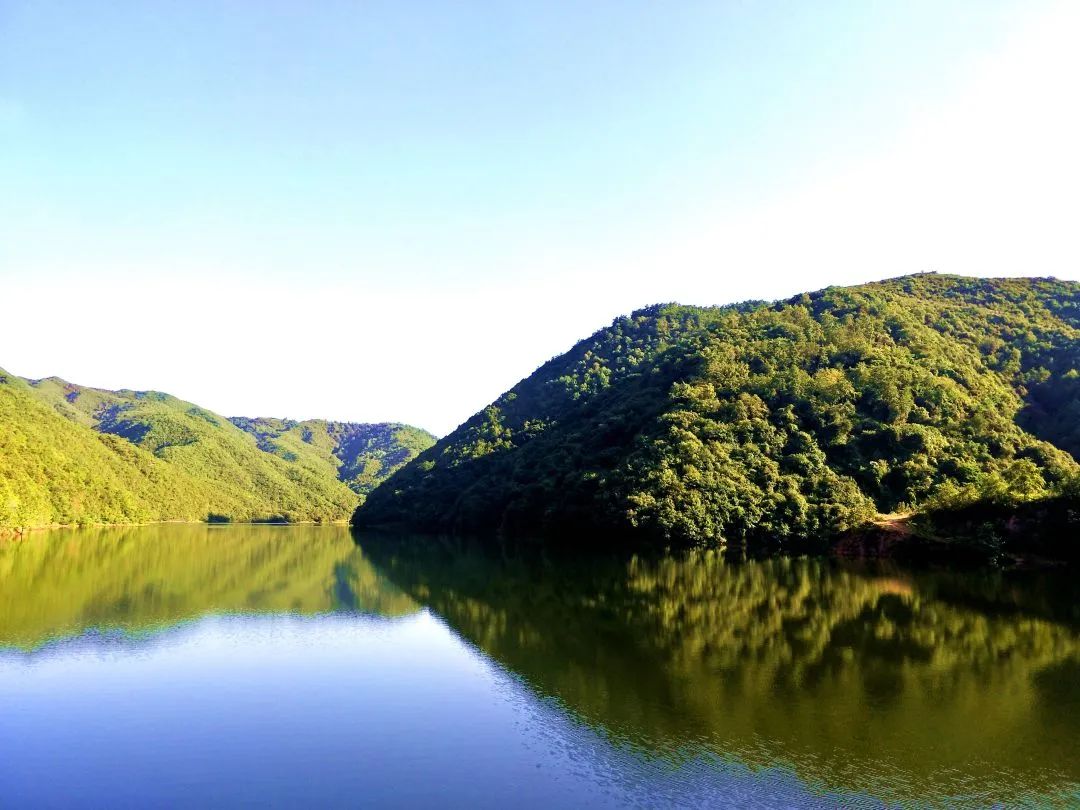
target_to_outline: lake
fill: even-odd
[[[0,544],[0,805],[7,807],[284,806],[685,806],[1080,805],[1080,591],[1071,572],[918,571],[815,559],[737,560],[717,552],[577,560],[421,538],[357,535],[339,527],[170,525],[47,532]]]

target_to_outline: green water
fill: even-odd
[[[1080,804],[1080,600],[1073,573],[919,572],[893,566],[857,567],[814,558],[735,561],[710,551],[652,558],[578,560],[477,549],[458,543],[385,536],[357,536],[337,528],[167,526],[45,533],[0,546],[0,793],[22,806],[253,803],[353,805],[361,795],[371,804],[668,805],[820,806]]]

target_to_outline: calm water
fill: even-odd
[[[1080,600],[1075,575],[921,573],[800,559],[734,562],[712,553],[600,562],[529,560],[402,538],[357,537],[335,528],[171,526],[47,533],[0,545],[0,807],[289,805],[340,806],[688,806],[1080,805]]]

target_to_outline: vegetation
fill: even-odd
[[[1007,507],[1049,498],[1075,498],[1080,446],[1080,327],[1080,284],[1046,279],[978,279],[923,274],[850,288],[831,288],[773,304],[755,303],[716,308],[658,305],[624,317],[550,361],[408,465],[366,500],[353,518],[357,526],[400,525],[426,531],[496,532],[589,538],[631,535],[663,543],[773,542],[791,546],[863,525],[880,513],[941,512],[988,502]]]
[[[259,448],[290,461],[311,457],[317,467],[329,464],[338,468],[337,477],[358,494],[366,495],[398,469],[435,443],[435,437],[421,429],[397,423],[364,424],[316,420],[297,421],[283,419],[234,417],[230,419],[233,424],[256,437]]]
[[[402,426],[326,423],[325,441],[317,441],[315,428],[308,428],[313,440],[284,438],[272,447],[227,419],[195,405],[158,392],[111,391],[82,387],[54,378],[26,381],[0,370],[0,526],[21,527],[60,524],[128,523],[169,520],[321,522],[345,520],[359,501],[357,480],[371,487],[422,446],[426,433]],[[345,454],[361,465],[367,477],[355,473],[337,456],[346,440],[366,430],[374,437],[368,453]],[[340,470],[352,477],[340,481]]]

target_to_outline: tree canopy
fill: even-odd
[[[109,391],[75,385],[56,378],[27,381],[0,370],[0,526],[18,527],[63,524],[131,523],[170,520],[253,521],[343,521],[349,516],[363,493],[435,439],[409,426],[275,420],[229,419],[166,394],[150,391]],[[279,424],[281,431],[262,434],[251,425]]]
[[[1080,421],[1071,417],[1080,405],[1080,284],[1049,279],[984,279],[922,274],[854,287],[831,288],[778,302],[704,308],[671,304],[652,306],[616,320],[533,373],[397,473],[356,511],[355,525],[399,525],[421,530],[600,537],[606,532],[635,534],[667,543],[715,543],[733,539],[783,541],[826,536],[863,524],[880,513],[956,508],[980,502],[1021,503],[1071,492],[1079,472]]]

